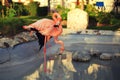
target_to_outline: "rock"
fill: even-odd
[[[80,9],[76,9],[78,8],[71,10],[73,11],[68,12],[67,26],[67,28],[68,28],[77,32],[80,31],[85,30],[87,28],[88,24],[88,13]]]
[[[114,57],[118,57],[116,58],[120,57],[120,53],[114,53]]]
[[[78,52],[74,52],[76,53],[73,53],[72,58],[72,60],[77,61],[78,61]]]
[[[3,32],[0,32],[0,38],[4,37],[5,36],[1,33]]]
[[[5,43],[10,44],[8,45],[13,46],[18,43],[19,42],[17,42],[14,40],[10,38],[4,37],[5,38],[1,38],[0,41],[0,46],[1,48],[5,48],[7,47],[3,44]]]
[[[11,46],[7,43],[5,42],[3,43],[6,48],[9,48]]]
[[[93,50],[91,50],[89,51],[91,56],[96,56],[97,57],[101,55],[101,52]]]
[[[23,32],[14,36],[14,39],[19,42],[24,42],[34,40],[36,39],[36,37],[33,32],[33,36],[32,34],[31,37],[29,32]]]
[[[72,59],[75,61],[86,62],[86,61],[90,61],[91,57],[87,52],[83,52],[75,51],[77,52],[73,53]]]
[[[30,32],[23,32],[14,36],[12,37],[14,38],[4,37],[0,38],[0,47],[2,48],[6,48],[6,45],[3,43],[6,43],[10,46],[8,47],[12,47],[18,44],[29,41],[36,40],[37,39],[35,35],[35,32],[31,37],[29,33]]]
[[[100,59],[103,60],[111,60],[112,58],[112,54],[108,53],[103,53],[100,55]]]

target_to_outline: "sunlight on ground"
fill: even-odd
[[[59,74],[60,72],[60,75],[64,76],[62,75],[65,74],[64,77],[68,79],[72,77],[70,73],[69,74],[70,70],[72,72],[76,72],[76,71],[73,65],[72,60],[72,54],[68,53],[70,52],[66,52],[65,51],[66,55],[67,58],[61,61],[62,60],[58,61],[60,60],[48,60],[47,63],[47,69],[51,72],[44,73],[44,64],[41,64],[39,68],[39,69],[36,70],[36,71],[29,75],[24,78],[27,80],[39,79],[39,78],[48,76],[49,77],[52,79],[53,79],[57,78],[55,74]]]
[[[89,66],[88,69],[88,74],[92,74],[94,72],[98,72],[98,71],[101,66],[97,64],[93,64]]]

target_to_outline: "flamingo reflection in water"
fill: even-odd
[[[52,16],[53,20],[52,19],[48,19],[44,18],[37,21],[27,26],[23,26],[23,28],[27,30],[31,30],[31,34],[33,31],[34,30],[38,31],[37,32],[38,39],[41,35],[42,37],[45,36],[44,43],[43,47],[44,45],[44,71],[46,72],[47,71],[46,66],[46,42],[50,40],[51,36],[52,37],[54,38],[54,42],[58,44],[60,44],[60,53],[58,54],[62,54],[64,50],[64,45],[63,41],[59,40],[58,41],[58,36],[61,35],[62,31],[63,31],[61,23],[62,19],[60,15],[59,14],[55,12],[55,14],[54,12]],[[43,44],[42,42],[41,44]]]

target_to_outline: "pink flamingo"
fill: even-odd
[[[61,48],[60,46],[60,54],[62,54],[64,50],[64,45],[63,41],[59,40],[58,41],[58,36],[61,35],[62,31],[63,31],[61,23],[62,20],[61,16],[57,13],[53,13],[52,17],[53,19],[54,20],[48,19],[44,19],[46,18],[37,21],[37,22],[31,24],[27,26],[23,26],[24,29],[31,30],[29,29],[33,28],[39,31],[39,33],[40,33],[45,36],[44,45],[44,68],[45,66],[44,70],[46,73],[46,42],[49,41],[50,37],[52,36],[54,39],[55,43],[60,44]],[[32,34],[32,31],[31,32]]]

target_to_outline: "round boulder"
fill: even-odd
[[[112,54],[108,53],[103,53],[100,55],[100,59],[103,60],[111,60],[112,58]]]
[[[72,58],[73,61],[83,62],[90,61],[91,57],[87,52],[81,52],[77,51],[73,53]]]
[[[120,57],[120,53],[114,53],[114,57],[118,57],[116,58]]]

